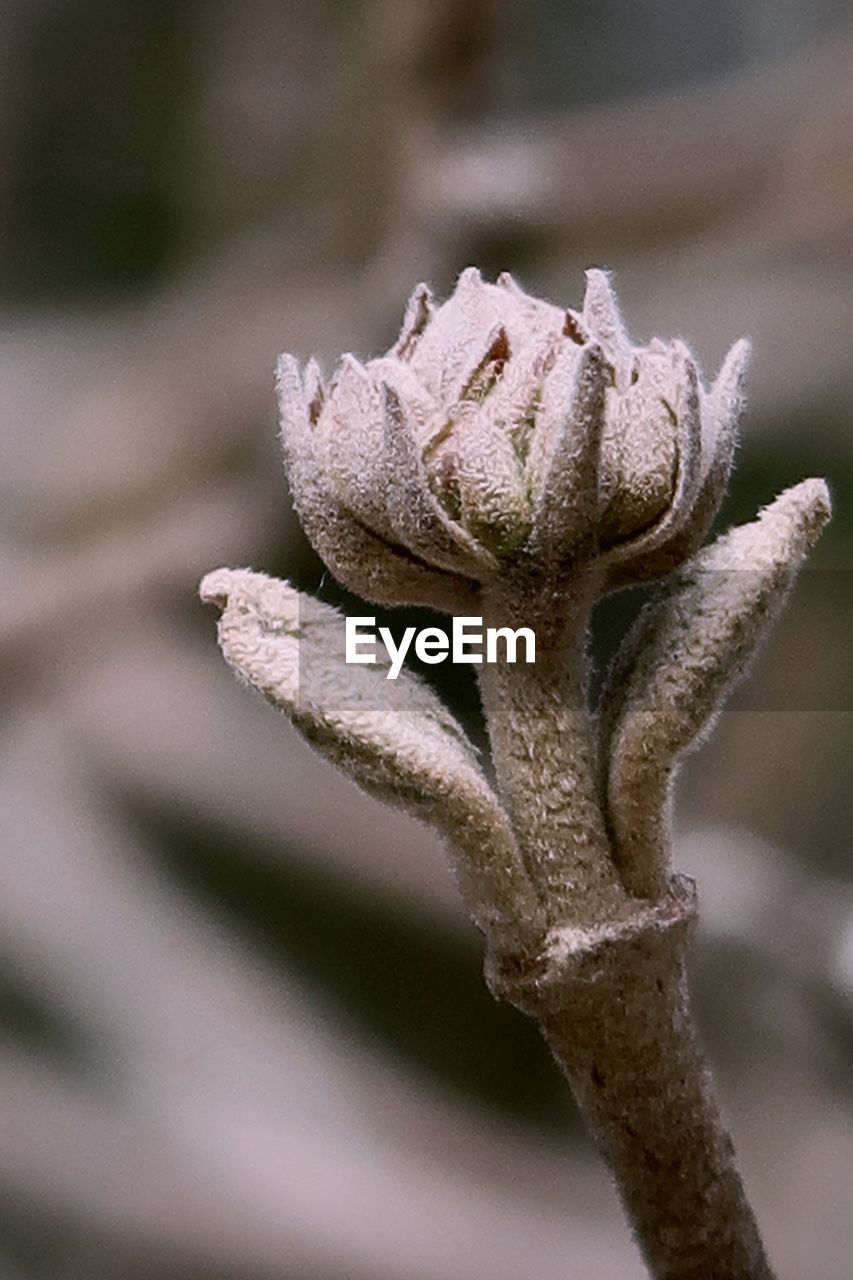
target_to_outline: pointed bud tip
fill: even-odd
[[[430,286],[426,282],[422,281],[415,285],[410,295],[409,301],[409,305],[415,307],[429,306],[433,301],[433,294]]]
[[[311,357],[303,368],[297,358],[291,354],[284,352],[278,358],[276,364],[276,385],[280,398],[293,395],[296,391],[300,395],[305,395],[309,401],[323,392],[322,377],[319,365],[315,358]]]
[[[712,388],[716,392],[726,392],[733,388],[740,392],[752,357],[752,345],[750,340],[744,337],[735,342],[726,354]]]
[[[509,271],[502,271],[496,278],[496,282],[497,286],[507,291],[517,295],[525,292]]]
[[[724,365],[729,362],[735,363],[739,365],[745,364],[751,359],[752,353],[752,343],[750,339],[744,336],[737,340],[730,349],[724,361]]]
[[[614,366],[616,386],[624,387],[630,377],[632,354],[632,346],[622,318],[615,292],[608,273],[600,268],[591,268],[586,271],[586,286],[583,302],[582,315],[586,326],[593,336],[605,346]]]
[[[584,271],[586,284],[584,298],[584,311],[588,312],[590,308],[604,307],[609,311],[618,311],[615,290],[612,283],[611,273],[601,268],[593,267]]]
[[[299,363],[293,355],[287,352],[280,354],[276,362],[276,384],[279,389],[292,383],[294,379],[301,380],[301,373]]]
[[[831,496],[825,479],[812,477],[786,490],[761,512],[763,518],[774,519],[782,518],[801,530],[809,546],[813,546],[832,514]]]
[[[390,353],[401,359],[409,358],[418,340],[422,335],[434,314],[434,299],[430,287],[424,282],[419,282],[412,291],[407,302],[399,335]]]
[[[364,364],[353,354],[346,351],[341,357],[333,379],[334,384],[338,386],[343,383],[351,380],[362,381],[368,377]]]
[[[457,290],[463,290],[469,288],[478,288],[484,284],[481,273],[478,268],[472,266],[464,269],[459,275],[456,286]]]

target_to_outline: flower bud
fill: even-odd
[[[610,588],[667,573],[702,542],[723,495],[731,462],[747,346],[737,343],[713,389],[703,390],[694,359],[680,341],[635,348],[627,337],[606,274],[590,270],[581,313],[528,296],[506,273],[490,285],[472,268],[462,274],[450,299],[436,308],[428,288],[420,284],[411,295],[399,339],[387,354],[364,365],[346,354],[328,388],[323,388],[313,364],[303,377],[291,357],[282,357],[279,375],[285,453],[297,510],[315,547],[346,586],[376,602],[430,604],[452,612],[469,607],[478,589],[510,567],[562,572],[598,560]]]

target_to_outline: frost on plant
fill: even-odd
[[[830,515],[823,481],[807,480],[784,492],[749,523],[701,549],[726,489],[734,451],[749,344],[737,341],[709,387],[683,342],[655,340],[640,348],[629,341],[606,273],[589,271],[583,306],[574,311],[529,296],[506,274],[490,285],[471,268],[441,306],[421,284],[410,298],[399,338],[389,352],[364,364],[346,354],[327,384],[316,365],[281,356],[278,373],[284,455],[295,506],[311,542],[341,584],[370,601],[387,605],[416,604],[502,626],[536,627],[536,664],[526,667],[505,662],[478,669],[496,779],[490,783],[462,729],[414,673],[386,682],[382,669],[346,666],[343,616],[289,586],[248,570],[219,569],[203,580],[202,597],[221,607],[220,644],[235,672],[284,711],[308,740],[365,789],[435,825],[448,842],[468,909],[485,936],[490,987],[538,1019],[612,1171],[653,1275],[755,1277],[771,1275],[693,1035],[682,966],[696,899],[688,882],[670,871],[670,787],[679,758],[702,738],[780,608],[803,559]],[[598,707],[589,705],[586,637],[596,598],[635,583],[652,583],[652,593],[606,675]]]

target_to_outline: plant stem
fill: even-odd
[[[632,897],[620,880],[607,837],[596,773],[593,729],[587,712],[582,633],[587,614],[572,608],[573,626],[545,628],[546,641],[534,664],[484,666],[481,687],[498,781],[529,873],[541,897],[551,929],[536,953],[488,956],[487,975],[492,992],[535,1018],[575,1094],[590,1131],[611,1171],[651,1274],[658,1280],[773,1280],[735,1162],[733,1147],[714,1099],[711,1077],[694,1030],[685,977],[685,954],[696,902],[690,882],[675,877],[656,903]],[[490,625],[517,625],[505,599],[488,602]]]
[[[732,1144],[715,1103],[712,1080],[693,1027],[684,968],[689,927],[695,911],[692,896],[677,880],[669,894],[653,907],[635,902],[636,914],[618,923],[553,930],[538,967],[527,957],[490,956],[486,972],[493,992],[535,1017],[557,1061],[569,1081],[587,1125],[610,1170],[651,1275],[658,1280],[773,1280],[737,1168]]]
[[[659,1280],[768,1280],[772,1275],[736,1165],[732,1143],[715,1103],[711,1076],[695,1036],[684,972],[684,957],[691,911],[684,902],[666,927],[659,921],[626,928],[620,936],[579,951],[537,1014],[544,1035],[569,1081],[590,1130],[611,1171],[651,1274]]]
[[[507,809],[526,868],[541,897],[549,924],[616,918],[622,914],[628,899],[611,858],[599,794],[595,741],[587,709],[586,666],[583,653],[592,585],[575,582],[571,608],[564,599],[559,612],[536,606],[528,593],[505,590],[483,598],[484,622],[486,626],[515,628],[524,624],[536,630],[536,662],[492,663],[479,668],[479,683],[500,795]]]

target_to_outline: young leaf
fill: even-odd
[[[371,665],[345,663],[345,616],[279,580],[247,570],[222,569],[205,576],[200,589],[202,599],[222,609],[218,635],[223,654],[238,676],[286,713],[305,738],[367,792],[433,825],[449,840],[457,855],[457,875],[473,919],[497,947],[518,947],[524,937],[541,930],[541,910],[524,869],[505,814],[478,765],[475,752],[459,725],[424,682],[404,669],[396,679],[387,679],[390,662],[380,657]]]
[[[642,897],[659,892],[666,879],[670,780],[679,757],[705,737],[731,688],[745,672],[760,642],[780,612],[801,563],[830,516],[829,493],[823,480],[807,480],[783,493],[750,524],[733,529],[697,555],[666,582],[655,599],[641,613],[609,671],[599,708],[603,760],[608,760],[607,807],[617,860],[626,888]]]

